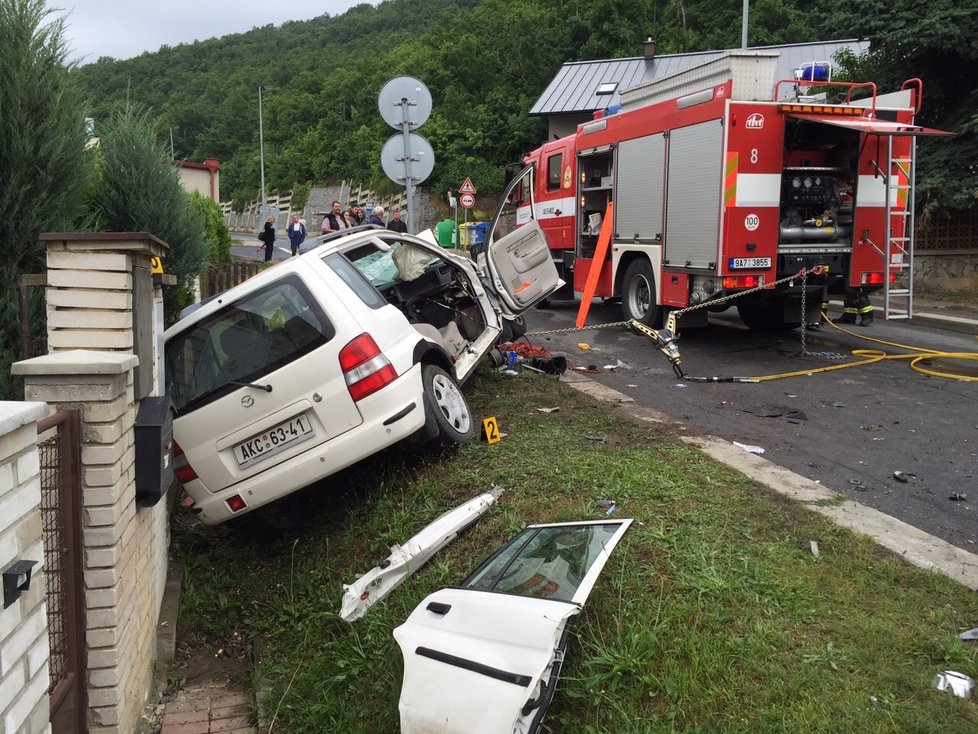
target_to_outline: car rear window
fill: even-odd
[[[165,348],[165,370],[168,394],[178,412],[185,412],[206,404],[235,388],[235,383],[252,382],[328,342],[335,334],[335,328],[299,277],[292,275],[230,303],[207,318],[168,339]]]

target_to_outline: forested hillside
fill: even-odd
[[[561,64],[565,61],[638,55],[647,35],[656,38],[659,54],[740,46],[742,4],[736,0],[386,0],[376,6],[361,4],[338,17],[325,16],[160,50],[124,62],[105,58],[78,68],[73,75],[89,97],[97,128],[116,101],[126,98],[150,106],[159,119],[163,138],[172,130],[176,157],[197,160],[212,156],[222,160],[222,197],[241,204],[258,196],[259,166],[257,86],[268,84],[263,93],[266,178],[270,191],[292,187],[295,183],[344,179],[384,186],[378,153],[392,131],[380,118],[376,104],[378,91],[389,78],[403,74],[415,75],[430,87],[434,100],[433,114],[420,132],[432,143],[438,164],[428,184],[440,190],[454,186],[471,175],[485,192],[500,186],[503,167],[543,140],[544,123],[526,113]],[[757,45],[855,36],[860,30],[883,36],[890,30],[878,17],[902,16],[901,28],[912,28],[911,0],[842,2],[838,0],[757,0],[751,4],[750,44]],[[948,0],[936,0],[931,8],[947,4],[947,12],[933,23],[935,42],[943,26],[954,25],[955,39],[976,23],[975,14],[957,12]],[[918,72],[899,62],[899,49],[883,70],[899,80]],[[973,60],[975,43],[958,46],[957,57]],[[955,112],[958,125],[975,124],[957,105]],[[925,44],[914,49],[917,57],[930,51]],[[956,52],[944,48],[944,62]]]

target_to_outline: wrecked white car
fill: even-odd
[[[538,731],[553,696],[567,644],[567,624],[581,609],[611,553],[633,521],[629,519],[530,525],[489,558],[457,587],[431,593],[393,633],[404,657],[404,675],[399,706],[401,734],[533,734]]]
[[[501,339],[511,338],[518,315],[552,293],[560,283],[542,232],[534,224],[491,242],[478,261],[408,235],[370,228],[325,238],[319,245],[262,272],[206,302],[165,332],[165,384],[174,407],[175,472],[204,522],[214,524],[244,514],[309,485],[402,440],[419,435],[428,442],[465,442],[473,436],[475,423],[459,386]]]

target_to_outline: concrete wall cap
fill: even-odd
[[[135,367],[138,363],[138,358],[132,354],[117,352],[107,352],[88,350],[70,350],[50,354],[14,363],[10,368],[13,375],[69,375],[92,374],[121,374]]]
[[[23,426],[36,421],[46,416],[48,412],[48,405],[42,402],[0,401],[0,436],[5,435]]]

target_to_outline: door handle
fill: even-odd
[[[448,613],[451,609],[451,605],[443,603],[435,602],[430,602],[425,609],[439,615],[444,615]]]

